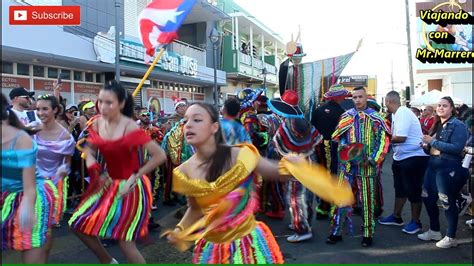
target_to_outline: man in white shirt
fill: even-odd
[[[27,110],[30,106],[29,98],[33,96],[35,92],[30,92],[21,86],[10,91],[9,95],[12,105],[12,109],[17,116],[20,121],[26,126],[34,126],[41,123],[41,122],[37,115],[35,111],[31,111],[29,115]]]
[[[401,106],[400,95],[395,91],[391,91],[386,95],[385,104],[389,112],[393,114],[392,119],[392,137],[391,142],[394,150],[392,168],[394,180],[395,196],[394,212],[389,216],[379,220],[379,224],[390,225],[396,225],[400,226],[404,225],[401,214],[404,205],[407,199],[411,202],[411,221],[401,231],[410,234],[414,234],[421,230],[420,213],[421,215],[422,202],[421,197],[423,180],[429,157],[423,150],[420,144],[423,136],[420,123],[415,114],[407,107]]]

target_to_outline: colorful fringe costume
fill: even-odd
[[[370,162],[367,166],[361,165],[361,161],[343,162],[339,162],[339,181],[348,180],[352,186],[356,188],[356,194],[362,204],[363,232],[363,237],[372,237],[375,229],[374,213],[376,182],[376,178],[389,146],[389,139],[390,129],[386,124],[383,118],[375,110],[368,108],[363,111],[357,111],[353,108],[343,114],[337,127],[332,136],[334,140],[339,141],[340,146],[347,144],[356,142],[365,144],[364,158]],[[333,213],[331,235],[341,235],[346,218],[351,222],[351,216],[352,208],[350,206],[335,209]]]
[[[273,140],[277,151],[282,157],[291,153],[296,153],[306,157],[308,157],[313,154],[315,146],[319,144],[322,140],[322,135],[320,135],[318,131],[302,118],[289,118],[279,127],[278,131]],[[286,197],[291,216],[291,223],[297,234],[305,234],[310,232],[310,223],[312,219],[312,206],[314,198],[314,195],[308,191],[306,189],[297,179],[289,179],[288,184]]]
[[[151,124],[147,125],[149,126],[143,127],[142,127],[147,135],[150,136],[151,139],[156,141],[159,146],[163,142],[164,136],[164,135],[161,129]],[[157,167],[150,175],[150,179],[152,186],[153,203],[157,201],[157,194],[160,183],[160,167]],[[149,159],[149,155],[147,150],[145,150],[145,152],[144,156],[147,161]]]
[[[165,168],[164,179],[164,184],[163,201],[167,202],[172,200],[171,189],[172,191],[173,170],[182,163],[189,159],[193,153],[191,146],[188,145],[184,137],[184,123],[182,119],[166,134],[161,145],[166,154],[168,158]]]
[[[59,224],[62,219],[66,207],[68,186],[68,181],[69,177],[61,178],[57,178],[57,171],[60,166],[65,163],[66,156],[73,156],[75,149],[75,139],[71,136],[66,140],[61,140],[67,132],[64,128],[57,140],[52,141],[43,139],[37,133],[33,137],[38,145],[37,168],[38,174],[45,178],[51,180],[57,188],[59,199],[54,223]]]
[[[167,231],[162,235],[171,234],[177,241],[176,247],[182,251],[188,249],[194,241],[196,245],[194,249],[193,262],[201,264],[240,263],[266,264],[276,263],[280,264],[284,262],[280,249],[270,229],[262,222],[256,221],[254,213],[257,205],[254,180],[256,176],[255,170],[260,157],[256,148],[251,145],[242,145],[235,164],[232,168],[212,182],[208,182],[203,179],[191,178],[175,168],[173,175],[173,191],[195,198],[204,215],[204,216],[192,225],[179,232]],[[339,205],[353,203],[353,197],[348,183],[341,185],[330,177],[325,170],[310,166],[306,163],[294,164],[282,159],[280,163],[279,172],[283,175],[292,175],[298,178],[303,184],[316,193],[322,192],[324,198]]]
[[[34,141],[32,150],[13,150],[18,137],[22,133],[19,133],[12,142],[10,149],[6,150],[2,150],[2,193],[0,201],[2,212],[2,250],[11,249],[22,251],[40,247],[44,245],[51,233],[51,226],[57,206],[58,192],[55,186],[50,180],[46,180],[41,176],[37,175],[36,182],[36,200],[34,208],[36,218],[36,222],[30,230],[21,230],[19,225],[20,217],[19,207],[23,198],[23,187],[22,174],[23,168],[35,167],[38,146]]]
[[[107,181],[100,183],[100,177],[93,178],[91,172],[91,183],[69,222],[72,229],[87,235],[96,236],[100,238],[127,241],[133,241],[148,234],[148,224],[151,213],[152,199],[151,186],[148,176],[137,177],[136,185],[130,192],[123,197],[119,197],[118,193],[132,174],[138,170],[143,162],[143,155],[142,146],[151,141],[150,137],[140,128],[118,139],[112,140],[104,140],[91,126],[88,130],[87,144],[98,149],[97,161],[101,164],[101,175],[108,177]]]
[[[253,146],[245,146],[239,153],[236,164],[228,171],[215,181],[210,183],[206,181],[195,179],[191,179],[178,170],[174,170],[173,191],[195,198],[204,213],[205,217],[192,226],[181,233],[185,234],[189,233],[188,241],[197,240],[192,263],[200,264],[239,263],[253,264],[257,263],[264,264],[283,263],[283,258],[278,245],[270,229],[264,223],[255,221],[254,212],[258,203],[256,196],[254,181],[256,177],[254,171],[259,159],[258,153]],[[196,229],[204,229],[193,234]]]
[[[285,212],[285,192],[286,182],[263,180],[262,199],[262,209],[265,210],[269,209],[271,210],[265,213],[268,217],[274,218],[283,219]],[[273,138],[282,122],[282,120],[277,115],[272,113],[268,114],[264,113],[259,113],[257,117],[262,131],[268,134],[269,138]],[[280,159],[281,157],[275,149],[274,141],[270,141],[264,150],[259,151],[261,155],[267,158],[274,159]]]

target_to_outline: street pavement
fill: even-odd
[[[285,238],[293,232],[288,229],[289,219],[288,211],[284,221],[269,219],[263,216],[258,217],[269,225],[278,241],[285,258],[285,262],[294,264],[305,263],[325,264],[330,263],[376,263],[381,264],[408,263],[473,264],[472,246],[473,232],[465,223],[469,216],[460,217],[458,226],[457,239],[460,244],[457,248],[443,249],[435,248],[435,242],[426,242],[418,240],[416,235],[409,235],[402,232],[402,227],[377,225],[374,240],[374,245],[368,248],[362,247],[360,243],[362,237],[360,232],[361,216],[353,216],[353,235],[343,234],[344,241],[334,245],[326,245],[325,240],[329,233],[329,221],[312,220],[313,239],[299,243],[288,243]],[[69,231],[64,221],[60,229],[53,229],[54,241],[49,263],[63,264],[70,263],[99,263],[94,255]],[[177,251],[160,237],[160,230],[151,232],[148,238],[140,241],[139,248],[144,256],[148,263],[190,263],[192,258],[191,250],[182,253]],[[383,178],[385,209],[384,215],[389,215],[393,209],[394,194],[391,170],[391,158],[387,158],[384,165]],[[174,216],[177,207],[164,206],[160,205],[158,210],[152,213],[158,219],[163,228],[172,228],[178,221]],[[21,262],[19,253],[9,251],[1,253],[3,263],[17,263]],[[106,248],[120,263],[126,263],[117,245]],[[440,214],[441,225],[443,236],[447,227],[446,220],[442,210]],[[427,229],[429,225],[429,220],[424,209],[422,215],[423,230]],[[409,223],[410,215],[410,208],[406,204],[403,214],[404,221]]]

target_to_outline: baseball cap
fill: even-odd
[[[78,107],[77,106],[73,104],[70,104],[66,106],[66,110],[64,111],[69,111],[70,109],[75,108],[77,111],[78,109]]]
[[[16,97],[23,96],[32,97],[34,94],[34,92],[31,92],[26,89],[27,88],[22,87],[19,87],[12,89],[9,94],[10,101]]]
[[[87,109],[96,107],[95,106],[95,104],[91,101],[89,102],[83,105],[85,106],[82,107],[82,111],[85,111]]]

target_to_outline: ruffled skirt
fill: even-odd
[[[72,229],[87,235],[96,236],[100,238],[129,241],[133,241],[148,234],[148,223],[151,212],[152,198],[151,185],[149,179],[145,176],[137,180],[137,184],[128,194],[123,197],[119,197],[118,193],[127,180],[112,180],[112,182],[93,192],[87,193],[73,214],[69,222]]]
[[[54,217],[54,224],[60,224],[61,221],[63,217],[66,208],[68,193],[67,195],[68,189],[68,184],[69,178],[67,175],[66,177],[59,180],[55,183],[58,193],[58,204],[56,213]],[[53,181],[54,183],[54,179],[50,179]]]
[[[280,249],[270,229],[263,222],[257,222],[257,225],[251,233],[241,238],[229,243],[214,243],[202,239],[198,241],[194,250],[193,263],[198,264],[283,264],[284,262]]]
[[[36,222],[30,230],[25,231],[20,230],[19,223],[20,218],[18,210],[23,197],[23,192],[12,192],[4,191],[1,196],[2,218],[2,250],[10,249],[22,251],[40,247],[45,244],[51,233],[51,226],[54,222],[54,218],[56,214],[58,202],[58,192],[52,181],[46,180],[37,183],[35,209]]]

